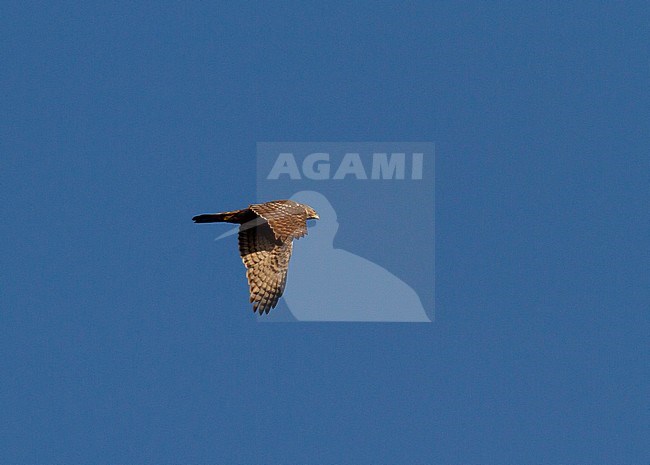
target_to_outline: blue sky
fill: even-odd
[[[0,193],[2,273],[0,283],[0,463],[186,463],[641,464],[650,461],[648,403],[649,195],[649,60],[650,12],[647,4],[522,4],[517,3],[261,4],[153,3],[127,4],[6,2],[0,20]],[[234,244],[212,239],[224,229],[191,224],[193,214],[246,206],[255,194],[255,154],[258,141],[433,141],[436,145],[436,303],[434,324],[258,324],[247,303],[243,269]]]

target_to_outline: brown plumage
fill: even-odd
[[[259,204],[254,204],[245,209],[215,214],[206,214],[195,216],[192,220],[197,223],[226,222],[240,224],[238,237],[239,249],[242,260],[247,269],[247,278],[250,290],[250,301],[253,305],[253,312],[267,313],[275,307],[285,288],[289,261],[291,256],[293,241],[307,234],[307,219],[319,219],[318,215],[311,207],[288,200],[278,200]]]

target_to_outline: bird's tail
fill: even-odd
[[[192,218],[195,223],[206,223],[221,222],[240,223],[244,214],[245,210],[238,210],[236,211],[226,212],[222,213],[210,214],[204,214],[196,216]]]

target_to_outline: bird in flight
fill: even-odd
[[[239,224],[238,241],[241,258],[247,270],[246,274],[250,290],[250,301],[253,305],[253,312],[267,313],[275,307],[285,288],[289,261],[291,256],[294,239],[298,239],[307,234],[307,219],[320,219],[314,208],[289,200],[278,200],[259,204],[253,204],[245,209],[213,214],[204,214],[193,217],[195,223],[225,222]]]

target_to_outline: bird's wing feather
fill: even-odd
[[[242,260],[247,269],[247,276],[250,292],[250,300],[253,305],[253,311],[261,313],[267,313],[275,307],[285,288],[289,261],[292,250],[292,240],[283,241],[276,238],[268,223],[264,223],[254,227],[240,227],[239,238],[239,249]]]

